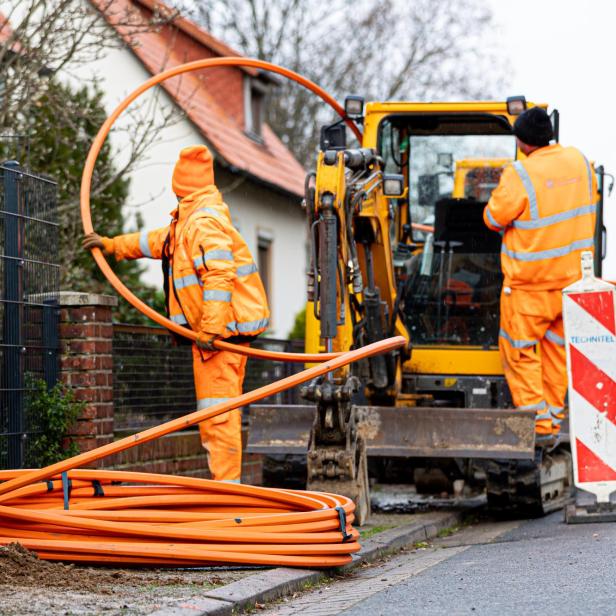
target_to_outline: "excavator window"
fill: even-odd
[[[414,344],[418,346],[464,346],[490,348],[498,345],[499,299],[502,278],[500,264],[500,236],[488,230],[482,220],[483,209],[498,182],[504,166],[516,157],[516,146],[509,122],[503,117],[487,114],[416,114],[390,117],[381,124],[380,150],[388,172],[403,173],[409,183],[408,215],[409,221],[423,225],[422,230],[413,230],[410,240],[416,249],[399,270],[399,276],[407,281],[404,287],[404,312],[406,324]]]
[[[410,212],[412,221],[427,225],[434,224],[435,205],[438,200],[446,197],[459,198],[468,198],[487,203],[491,192],[496,186],[504,165],[515,158],[515,138],[511,135],[415,135],[410,134],[409,139],[409,158],[408,173]],[[438,166],[438,158],[444,152],[451,153],[453,164],[449,167]],[[418,242],[426,238],[422,235],[414,234],[413,239]]]

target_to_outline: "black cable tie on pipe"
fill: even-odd
[[[340,526],[340,530],[343,536],[343,542],[345,542],[352,538],[352,535],[347,533],[346,529],[347,525],[346,512],[342,506],[338,506],[335,508],[338,513]]]
[[[68,474],[66,471],[61,474],[63,494],[64,500],[64,509],[67,510],[69,509],[69,503],[70,493],[72,489],[72,480],[68,479]]]
[[[92,485],[94,489],[94,496],[97,497],[104,497],[105,495],[102,485],[99,480],[92,480]]]
[[[52,480],[45,480],[44,482],[46,483],[47,487],[47,491],[50,492],[54,490],[54,484]]]

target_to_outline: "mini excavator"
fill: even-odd
[[[308,490],[343,493],[356,501],[358,522],[364,522],[370,514],[369,472],[378,481],[386,480],[395,465],[419,489],[430,491],[448,490],[457,478],[486,490],[489,507],[522,515],[542,515],[564,505],[572,488],[571,458],[566,442],[550,452],[535,447],[533,412],[514,410],[498,353],[501,236],[485,228],[481,215],[506,163],[524,156],[517,148],[512,128],[516,115],[534,104],[516,96],[501,102],[461,102],[443,103],[371,102],[366,105],[361,97],[351,96],[345,100],[345,116],[364,127],[361,143],[348,147],[344,121],[323,127],[316,171],[307,175],[305,197],[311,254],[308,282],[306,352],[345,351],[394,335],[404,335],[409,343],[404,349],[368,359],[311,382],[301,390],[304,405],[252,406],[248,451],[263,454],[285,466],[290,457],[299,455],[304,461]],[[606,233],[602,222],[604,168],[596,167],[601,198],[597,206],[595,269],[599,277]],[[557,140],[559,116],[555,109],[551,114]]]

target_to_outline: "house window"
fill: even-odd
[[[259,272],[271,310],[272,298],[271,292],[272,290],[272,250],[273,236],[269,233],[261,230],[258,232],[257,253],[257,264]]]
[[[267,86],[261,82],[247,76],[244,81],[244,103],[245,131],[251,138],[262,141],[262,128],[265,112],[267,90]]]

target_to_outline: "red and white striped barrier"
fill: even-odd
[[[576,486],[597,496],[597,502],[609,502],[610,493],[616,491],[616,287],[594,277],[592,252],[583,252],[582,257],[582,279],[563,290],[563,313],[568,370],[570,434]]]

